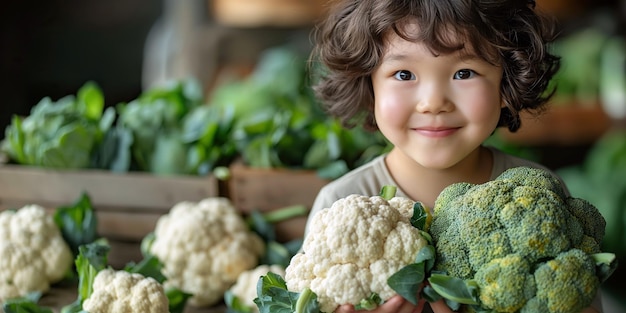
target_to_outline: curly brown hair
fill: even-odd
[[[425,42],[434,54],[445,54],[468,48],[486,61],[503,68],[503,76],[500,88],[502,98],[506,106],[502,111],[498,127],[506,127],[513,132],[520,128],[520,110],[540,111],[555,91],[548,90],[549,81],[559,68],[560,58],[548,52],[548,44],[556,38],[556,24],[552,18],[535,13],[535,0],[364,0],[331,0],[332,4],[325,19],[313,31],[315,43],[311,59],[316,68],[313,88],[329,114],[340,119],[345,127],[352,127],[362,121],[365,129],[377,129],[373,115],[374,99],[371,76],[384,54],[388,33],[394,32],[403,39]],[[406,23],[417,23],[418,33],[409,32]],[[461,34],[464,36],[449,36],[449,34]]]

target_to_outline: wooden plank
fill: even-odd
[[[129,212],[103,207],[94,208],[98,222],[98,232],[100,236],[114,239],[139,242],[149,233],[153,231],[159,218],[168,212]],[[0,203],[0,211],[11,209],[20,208],[25,205],[33,203],[27,201],[9,201]],[[36,203],[43,206],[51,215],[58,206],[47,203],[40,202]]]
[[[236,208],[246,214],[256,210],[263,212],[270,211],[293,205],[303,205],[310,209],[319,191],[328,181],[319,177],[314,171],[283,169],[271,169],[251,168],[237,162],[230,166],[231,176],[228,182],[228,196]],[[303,238],[307,217],[303,216],[275,224],[276,235],[279,241],[284,242],[294,239]]]
[[[39,302],[39,306],[50,307],[55,313],[59,313],[63,307],[72,303],[77,299],[77,286],[78,285],[64,282],[52,287],[53,288],[43,295]],[[226,313],[226,306],[222,304],[218,304],[210,307],[194,307],[188,304],[185,308],[184,313]],[[4,313],[1,306],[0,308],[0,313]]]
[[[229,197],[233,202],[236,207],[244,212],[250,212],[256,209],[262,212],[292,205],[304,205],[310,208],[314,202],[315,198],[321,187],[328,183],[328,181],[319,177],[314,171],[278,169],[266,169],[246,167],[240,163],[235,163],[230,167],[231,177],[229,181]]]
[[[0,165],[0,201],[20,201],[70,204],[77,200],[84,190],[88,193],[94,206],[122,208],[126,211],[141,210],[161,210],[168,209],[176,203],[183,200],[198,201],[206,197],[219,195],[217,181],[213,176],[202,177],[190,176],[157,176],[146,173],[132,173],[118,174],[110,172],[97,170],[55,170],[16,165]]]
[[[605,113],[600,104],[590,105],[561,104],[552,106],[545,112],[536,116],[526,112],[521,114],[522,122],[522,126],[517,132],[512,133],[505,129],[499,129],[498,131],[503,137],[506,140],[519,145],[528,146],[567,146],[586,145],[594,142],[599,138],[612,126],[612,122],[609,116]]]

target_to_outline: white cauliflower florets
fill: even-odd
[[[414,201],[397,197],[389,201],[379,196],[370,197],[359,195],[351,195],[335,202],[331,207],[322,210],[311,218],[310,229],[303,243],[302,251],[294,256],[286,269],[285,280],[289,291],[301,292],[307,287],[317,294],[321,312],[333,312],[340,304],[357,304],[375,292],[385,301],[397,293],[386,284],[389,277],[405,266],[415,262],[415,258],[420,249],[427,246],[428,242],[410,222]]]
[[[50,289],[50,285],[61,280],[70,269],[73,263],[73,256],[69,247],[63,238],[59,229],[50,215],[46,213],[45,209],[38,205],[27,205],[20,209],[0,212],[0,301],[12,298],[24,296],[33,291],[45,292]]]
[[[169,313],[169,303],[163,287],[159,282],[150,277],[146,277],[140,274],[123,271],[116,271],[112,269],[104,269],[97,274],[93,283],[93,293],[83,303],[83,310],[90,313],[132,313],[136,312],[147,313]]]
[[[167,278],[164,284],[166,288],[171,286],[193,295],[189,300],[190,305],[201,306],[210,306],[223,299],[224,292],[234,284],[240,274],[257,266],[259,258],[264,252],[265,245],[261,238],[250,230],[243,218],[235,209],[228,198],[206,198],[199,202],[181,202],[174,206],[169,212],[158,220],[155,230],[155,239],[149,251],[163,263],[163,273]]]
[[[275,264],[271,265],[266,264],[262,264],[253,269],[244,272],[240,274],[235,284],[230,289],[233,295],[237,296],[241,302],[251,308],[254,312],[258,312],[258,308],[254,302],[254,300],[257,296],[257,284],[260,277],[265,275],[269,272],[277,274],[284,278],[285,274],[285,270],[284,267]]]

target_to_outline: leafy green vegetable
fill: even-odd
[[[302,238],[294,239],[290,241],[282,243],[277,240],[274,224],[279,222],[286,221],[292,218],[308,214],[308,210],[305,206],[299,205],[294,205],[267,212],[252,211],[246,218],[247,223],[251,230],[259,235],[263,239],[266,244],[266,250],[259,264],[276,264],[285,267],[288,265],[291,259],[298,251],[302,244]]]
[[[231,132],[234,122],[234,111],[230,108],[223,108],[205,105],[202,89],[196,80],[188,79],[174,82],[147,90],[136,99],[128,103],[118,104],[119,118],[116,130],[117,134],[109,145],[121,145],[120,152],[115,159],[117,168],[130,164],[129,169],[149,172],[160,175],[206,175],[216,167],[228,165],[236,156],[235,144],[231,138]],[[122,147],[130,148],[130,153]]]
[[[434,266],[435,258],[435,250],[433,246],[429,244],[420,250],[416,257],[415,262],[404,267],[389,277],[387,283],[391,288],[408,301],[417,306],[419,290],[425,279]],[[425,231],[429,214],[421,203],[415,202],[413,209],[413,216],[411,220],[413,226],[421,230],[423,237],[432,243],[432,237]]]
[[[376,308],[384,302],[377,293],[373,293],[366,299],[361,300],[361,302],[355,305],[355,310],[372,310]]]
[[[70,247],[75,257],[79,254],[79,246],[91,243],[98,238],[97,229],[97,219],[90,199],[88,194],[83,192],[78,200],[73,205],[62,207],[58,207],[55,211],[53,217],[56,224],[61,231],[63,237]]]
[[[247,166],[265,168],[277,168],[281,167],[316,170],[322,178],[333,179],[385,152],[390,147],[383,137],[377,133],[367,132],[360,128],[346,129],[337,120],[329,118],[322,110],[310,86],[306,56],[289,47],[278,47],[268,50],[261,56],[252,74],[244,80],[234,81],[218,86],[209,102],[211,106],[233,109],[235,122],[233,136],[237,152]]]
[[[40,292],[33,292],[24,297],[6,300],[3,304],[2,308],[5,313],[54,313],[50,308],[40,306],[37,304],[42,295]]]
[[[63,307],[60,313],[75,313],[82,312],[82,304],[93,292],[93,283],[98,272],[104,269],[108,266],[108,254],[110,250],[110,247],[106,239],[99,239],[91,243],[79,246],[79,253],[75,261],[77,271],[79,276],[78,291],[77,299],[73,303]]]
[[[224,294],[224,301],[226,305],[227,309],[227,313],[252,313],[254,312],[253,308],[247,305],[238,297],[229,289]]]
[[[97,274],[102,270],[108,268],[108,254],[110,250],[110,246],[106,239],[102,238],[88,244],[79,246],[79,254],[75,260],[77,271],[79,275],[78,296],[76,300],[72,303],[63,307],[60,313],[77,313],[84,312],[82,308],[83,303],[93,292],[93,283]],[[165,282],[165,277],[161,272],[162,265],[156,257],[149,255],[140,262],[136,264],[131,262],[124,267],[124,270],[131,273],[138,273],[146,277],[152,277],[160,283]],[[171,313],[182,313],[186,305],[186,301],[191,295],[180,290],[173,288],[165,291],[169,301],[169,308]]]
[[[309,289],[299,293],[288,291],[285,281],[280,275],[270,272],[260,278],[257,284],[257,297],[254,301],[258,308],[260,313],[320,313],[316,295]]]
[[[11,161],[20,164],[62,169],[75,169],[95,167],[100,168],[103,164],[96,164],[94,156],[106,133],[113,123],[115,116],[115,111],[111,108],[104,109],[104,98],[101,90],[97,84],[91,81],[84,84],[78,91],[76,96],[68,95],[56,101],[46,97],[37,103],[27,117],[13,116],[11,124],[6,128],[2,149],[9,157]]]

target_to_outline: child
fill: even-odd
[[[506,169],[517,166],[542,166],[482,145],[497,127],[505,127],[514,132],[520,127],[520,110],[540,110],[552,95],[547,85],[559,66],[559,58],[548,51],[546,45],[554,39],[553,29],[547,20],[534,12],[535,1],[513,0],[482,1],[478,0],[334,0],[326,20],[316,29],[313,59],[322,63],[324,71],[314,88],[330,114],[341,119],[347,127],[360,122],[367,128],[380,131],[394,146],[390,152],[351,172],[322,188],[315,201],[311,215],[352,193],[375,195],[385,184],[398,186],[398,194],[419,201],[432,208],[438,194],[448,185],[458,182],[483,183],[493,179]],[[416,307],[396,296],[372,312],[422,312],[422,307]],[[431,305],[434,312],[451,312],[447,305],[440,301]],[[352,305],[343,305],[335,312],[353,312]],[[597,302],[584,312],[602,311]]]

